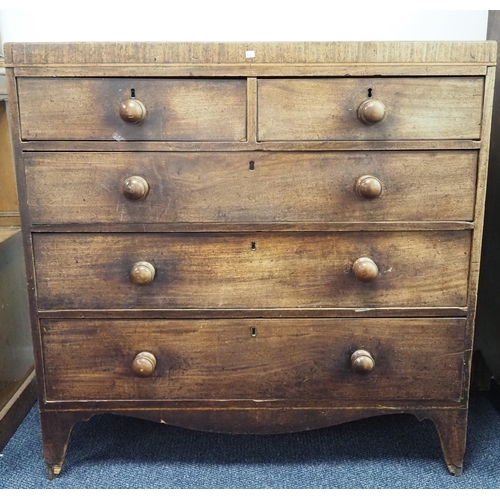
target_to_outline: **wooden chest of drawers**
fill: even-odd
[[[15,150],[36,357],[44,451],[50,477],[60,473],[72,425],[99,412],[114,412],[202,430],[241,433],[278,433],[310,429],[381,414],[408,412],[435,422],[449,471],[460,475],[465,447],[469,378],[483,216],[496,44],[492,43],[403,43],[149,44],[10,44],[6,46],[11,126]]]

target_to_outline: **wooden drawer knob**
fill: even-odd
[[[360,120],[367,124],[373,124],[377,123],[381,121],[385,118],[386,113],[386,109],[384,104],[380,101],[375,99],[368,99],[362,103],[358,109],[358,116]]]
[[[136,124],[140,123],[144,121],[146,117],[146,109],[143,103],[136,99],[128,99],[121,104],[119,110],[120,117],[127,123]]]
[[[145,285],[149,284],[154,280],[156,272],[154,266],[148,262],[142,261],[134,264],[130,272],[130,277],[133,283],[137,285]]]
[[[156,366],[156,359],[154,355],[148,352],[141,352],[135,356],[132,365],[132,369],[135,375],[139,377],[150,377],[154,373]]]
[[[355,190],[358,195],[366,199],[374,199],[380,196],[382,189],[382,185],[381,181],[377,178],[371,175],[364,175],[357,180],[355,186]]]
[[[375,362],[373,357],[368,351],[360,349],[354,352],[352,355],[350,360],[352,369],[357,373],[364,374],[371,372],[375,366]]]
[[[139,176],[132,176],[124,180],[122,188],[123,193],[126,198],[132,201],[138,201],[144,199],[148,195],[149,191],[149,186],[146,180]]]
[[[367,257],[358,258],[353,264],[352,269],[355,275],[359,281],[367,283],[375,280],[379,274],[379,270],[377,266],[374,261]]]

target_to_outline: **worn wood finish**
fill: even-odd
[[[244,399],[282,400],[292,404],[296,400],[308,400],[312,406],[315,400],[331,399],[333,405],[403,399],[442,400],[456,402],[460,399],[465,319],[452,319],[274,320],[227,320],[173,321],[42,320],[44,358],[46,363],[46,399],[51,400],[100,400],[105,393],[107,398],[122,400],[216,399],[227,401]],[[351,355],[361,347],[369,351],[377,363],[370,374],[358,374],[351,366]],[[134,359],[142,351],[149,351],[156,359],[156,370],[146,378],[135,376]],[[82,337],[87,348],[82,350]]]
[[[312,141],[290,142],[270,141],[257,143],[250,138],[244,142],[193,142],[189,141],[177,142],[167,142],[149,141],[145,142],[127,141],[45,141],[23,142],[19,145],[23,151],[42,151],[46,152],[59,151],[63,152],[74,151],[78,152],[121,151],[144,152],[148,151],[189,152],[254,151],[286,151],[290,152],[327,151],[348,151],[407,150],[411,151],[430,150],[478,150],[481,146],[481,141],[475,140],[432,140],[386,141]],[[256,131],[249,130],[249,135],[255,136]]]
[[[26,140],[78,140],[135,141],[144,140],[209,141],[240,141],[246,139],[246,83],[245,79],[233,80],[139,79],[55,79],[21,78],[18,82],[22,138]],[[147,111],[147,117],[142,124],[126,123],[119,115],[120,104],[130,98],[132,89]]]
[[[329,308],[323,307],[321,308],[283,308],[251,309],[247,308],[239,309],[226,308],[222,309],[177,309],[103,309],[99,310],[93,309],[69,309],[40,310],[37,315],[41,318],[131,318],[151,318],[156,319],[160,318],[181,319],[186,318],[186,313],[192,319],[250,318],[325,318],[348,317],[358,318],[367,317],[463,317],[467,316],[467,307],[387,307]]]
[[[494,96],[493,113],[491,128],[491,142],[489,158],[488,190],[486,199],[485,230],[483,248],[481,259],[483,263],[479,284],[477,315],[477,332],[475,344],[475,348],[481,352],[491,373],[497,382],[500,382],[500,329],[499,324],[500,318],[499,309],[500,285],[499,279],[500,273],[499,253],[500,249],[500,233],[498,229],[500,217],[500,86],[500,71],[498,65],[496,71],[497,82]],[[488,39],[500,42],[500,11],[490,10],[488,21]]]
[[[352,140],[464,139],[479,139],[484,83],[482,78],[398,78],[316,79],[262,79],[258,81],[258,141],[287,140],[297,141]],[[358,109],[370,94],[386,106],[386,117],[379,123],[368,125],[358,118]],[[456,98],[467,94],[467,99]]]
[[[495,43],[376,43],[190,44],[7,44],[6,49],[10,110],[23,228],[45,452],[51,478],[60,471],[72,424],[100,412],[116,412],[206,431],[267,433],[299,431],[384,413],[407,412],[435,421],[450,472],[460,475],[465,447],[466,418],[487,163],[489,123],[496,51]],[[306,367],[324,361],[330,345],[345,349],[343,378],[332,383],[343,397],[333,398],[327,390],[303,391],[307,377],[294,379]],[[143,82],[161,89],[170,84],[186,91],[177,106],[194,114],[168,115],[181,135],[170,135],[172,123],[164,125],[162,103],[152,105],[142,96]],[[179,375],[176,400],[155,389],[172,383],[165,370],[166,353],[175,347],[181,360],[196,360]],[[40,89],[55,82],[67,82],[67,104],[51,109]],[[144,103],[146,120],[130,125],[119,116],[119,105],[130,99]],[[372,282],[358,280],[351,267],[359,257],[372,259],[378,274]],[[107,392],[106,366],[115,374],[122,355],[131,381]],[[118,82],[137,82],[115,101],[109,92],[89,96],[88,86],[112,87]],[[136,264],[155,272],[148,284],[133,284],[130,273]],[[241,379],[243,371],[255,377],[264,399],[253,398]],[[45,113],[30,124],[38,135],[21,139],[21,130],[42,102]],[[116,125],[139,132],[154,124],[152,135],[114,136]],[[367,384],[387,369],[372,391],[357,390],[345,376]],[[379,115],[358,113],[360,103],[380,100]],[[213,99],[206,98],[208,89],[232,84],[232,91]],[[320,387],[327,387],[326,368],[310,374]],[[71,392],[91,389],[96,399],[71,399]],[[193,111],[189,89],[201,87],[194,101],[205,103]],[[102,119],[102,109],[114,105],[112,123]],[[160,333],[160,324],[179,325],[175,333]],[[34,86],[30,95],[18,91],[18,82]],[[233,369],[244,357],[248,362],[243,370]],[[184,397],[189,388],[202,399]],[[156,91],[152,99],[173,98]],[[67,112],[85,108],[84,117]],[[269,346],[278,352],[273,366]],[[246,350],[249,341],[263,350]],[[255,58],[246,58],[245,50],[255,50]],[[130,357],[122,354],[134,343]],[[55,101],[61,96],[48,88]],[[65,362],[67,352],[76,363]],[[50,391],[60,399],[46,399]]]
[[[478,161],[477,195],[476,199],[475,214],[477,222],[474,232],[475,236],[472,243],[471,252],[469,286],[468,300],[467,303],[469,320],[467,330],[466,351],[467,355],[465,367],[466,371],[465,381],[463,389],[465,394],[469,389],[474,337],[474,332],[476,321],[476,315],[479,277],[481,262],[481,257],[486,190],[489,155],[489,141],[487,141],[481,149]],[[485,98],[482,126],[482,132],[485,137],[489,138],[491,133],[491,127],[495,74],[495,69],[490,66],[485,79]]]
[[[16,81],[13,68],[6,68],[6,79],[9,104],[7,110],[9,114],[9,127],[12,137],[12,148],[16,170],[16,181],[19,199],[19,209],[22,223],[21,229],[23,244],[29,311],[29,318],[31,326],[37,393],[39,407],[43,409],[44,401],[43,388],[44,384],[43,377],[43,361],[40,347],[40,339],[36,307],[33,307],[35,302],[35,285],[34,266],[31,239],[31,229],[29,225],[29,210],[24,200],[26,199],[26,181],[23,168],[18,168],[22,163],[20,128],[19,117],[19,106],[16,88]]]
[[[465,306],[471,235],[467,232],[355,233],[340,235],[333,233],[264,233],[232,234],[219,233],[134,235],[34,234],[33,239],[37,278],[39,309],[165,308],[229,308],[380,307]],[[361,283],[352,272],[353,263],[360,257],[370,257],[378,266],[380,276],[371,283]],[[138,286],[131,281],[129,274],[136,261],[147,260],[155,267],[156,277],[148,286]]]
[[[92,415],[87,416],[83,414],[67,412],[47,412],[41,411],[40,415],[42,436],[44,443],[44,448],[43,450],[49,479],[54,479],[61,471],[71,432],[75,424],[79,421],[90,418]]]
[[[51,77],[55,74],[61,77],[102,77],[102,75],[120,77],[124,74],[128,77],[183,77],[187,75],[194,77],[278,77],[349,77],[382,76],[449,76],[482,75],[486,74],[486,67],[482,65],[470,64],[464,65],[432,63],[411,64],[364,64],[354,65],[344,64],[322,63],[304,65],[289,63],[237,64],[210,64],[183,63],[169,65],[125,64],[95,65],[91,64],[78,66],[72,65],[56,64],[52,65],[44,64],[16,66],[16,76],[45,77]]]
[[[450,230],[457,231],[466,231],[474,228],[474,222],[458,221],[430,221],[426,222],[412,221],[400,222],[349,222],[301,223],[297,222],[291,223],[213,223],[209,224],[203,223],[171,223],[167,225],[159,223],[141,224],[137,223],[129,224],[125,223],[105,224],[99,223],[79,224],[75,223],[69,224],[31,225],[32,233],[67,233],[82,232],[111,233],[115,232],[136,233],[152,233],[163,232],[167,233],[192,232],[198,233],[217,232],[226,232],[230,233],[241,232],[271,231],[288,232],[302,231],[307,232],[329,232],[334,231],[338,232],[373,231],[446,231]]]
[[[146,65],[150,67],[183,64],[201,65],[208,64],[221,64],[225,65],[244,63],[250,66],[254,64],[292,64],[302,67],[319,63],[345,66],[381,64],[392,64],[398,66],[408,64],[412,66],[420,64],[458,64],[461,68],[469,64],[476,66],[495,65],[496,59],[496,44],[489,42],[379,42],[303,42],[189,43],[185,42],[169,43],[114,43],[8,43],[4,45],[5,57],[5,65],[18,67],[37,65],[101,66],[106,65]],[[249,50],[255,51],[255,57],[248,59],[245,53]],[[191,76],[187,72],[183,76]]]
[[[380,408],[304,409],[282,407],[274,409],[199,409],[180,410],[162,409],[145,409],[111,410],[114,414],[144,419],[163,424],[173,425],[195,430],[236,434],[275,434],[322,428],[354,420],[409,411],[403,408]],[[41,411],[42,433],[45,442],[51,444],[43,449],[49,478],[53,479],[60,475],[72,429],[76,423],[93,417],[96,412],[72,409],[68,411]],[[445,409],[437,410],[415,409],[410,411],[420,420],[429,419],[433,421],[440,436],[441,444],[449,472],[460,477],[462,471],[460,452],[465,448],[465,436],[463,432],[467,424],[467,410]]]
[[[466,434],[468,414],[467,409],[453,409],[426,411],[417,414],[418,418],[422,419],[426,418],[432,420],[435,426],[439,436],[445,460],[449,471],[456,476],[461,476],[463,469],[463,458],[465,453],[466,441]]]
[[[25,153],[24,159],[28,184],[28,201],[32,224],[97,223],[169,223],[192,222],[222,223],[295,222],[374,221],[473,220],[476,182],[477,155],[475,151],[451,151],[419,152],[257,153],[118,153]],[[378,199],[368,200],[358,194],[357,182],[368,175],[375,176],[381,184]],[[137,198],[144,200],[139,203],[130,203],[132,186],[124,196],[124,182],[139,176],[145,183],[145,188],[136,181]]]

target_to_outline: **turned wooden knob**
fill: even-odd
[[[154,279],[156,274],[155,269],[152,264],[142,261],[134,264],[130,272],[130,277],[133,283],[137,285],[146,285],[151,283]]]
[[[368,351],[360,349],[353,353],[350,360],[352,369],[357,373],[364,374],[371,372],[375,366],[375,361],[371,354]]]
[[[120,117],[127,123],[136,124],[140,123],[144,121],[146,117],[146,109],[143,103],[136,99],[128,99],[121,104],[119,110]]]
[[[355,190],[358,195],[366,199],[373,199],[379,197],[382,191],[382,185],[381,181],[377,178],[371,175],[364,175],[357,180],[355,186]]]
[[[380,271],[374,261],[366,257],[358,258],[358,259],[353,263],[352,269],[354,273],[358,280],[366,283],[374,281],[377,277]]]
[[[122,192],[126,198],[132,201],[138,201],[144,199],[148,195],[149,191],[149,186],[146,180],[139,176],[131,176],[123,181]]]
[[[156,367],[156,360],[155,356],[151,353],[147,352],[141,352],[136,355],[132,363],[132,369],[135,375],[139,377],[147,377],[151,376],[154,372]]]
[[[381,121],[385,118],[386,113],[386,109],[384,104],[380,101],[375,99],[368,99],[362,103],[358,109],[358,116],[360,120],[367,124],[373,124],[377,123]]]

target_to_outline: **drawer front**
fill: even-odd
[[[18,85],[22,139],[27,140],[64,140],[135,141],[139,140],[154,141],[240,141],[246,138],[246,80],[172,79],[130,79],[118,78],[106,79],[58,78],[54,79],[38,78],[18,78]],[[145,107],[146,119],[141,123],[127,123],[120,116],[120,105],[131,98],[132,92]]]
[[[285,222],[473,220],[477,163],[477,151],[450,151],[428,152],[404,152],[267,153],[28,153],[24,155],[31,220],[36,224],[61,223],[86,223],[241,222]],[[138,200],[131,200],[129,191],[123,193],[137,175],[147,183],[147,194]],[[382,188],[377,197],[363,191],[360,185],[368,176]],[[137,193],[144,193],[142,186],[136,186]]]
[[[218,400],[244,399],[253,400],[327,400],[331,405],[346,406],[353,402],[411,399],[458,401],[461,392],[465,319],[437,319],[213,320],[41,320],[47,400],[92,400],[113,399],[152,400]],[[140,352],[152,353],[157,364],[149,377],[139,377],[134,374],[134,360]],[[375,362],[371,372],[357,374],[351,367],[351,355],[359,349],[367,351]]]
[[[258,137],[261,141],[284,140],[306,140],[310,141],[331,140],[402,140],[425,139],[476,139],[480,138],[484,80],[480,77],[426,78],[373,78],[299,79],[261,79],[258,83]],[[370,95],[385,107],[385,118],[377,123],[367,124],[358,117],[358,110]]]
[[[213,308],[386,307],[444,307],[465,306],[471,237],[471,231],[413,231],[408,232],[324,233],[259,233],[237,234],[230,233],[144,234],[33,234],[33,238],[37,285],[38,307],[42,309]],[[361,282],[353,272],[353,264],[360,258],[370,258],[377,267],[367,264],[367,273],[378,270],[378,276],[373,282]],[[148,284],[135,285],[131,277],[143,283],[155,278]],[[147,262],[151,269],[143,264],[136,266],[137,262]]]

